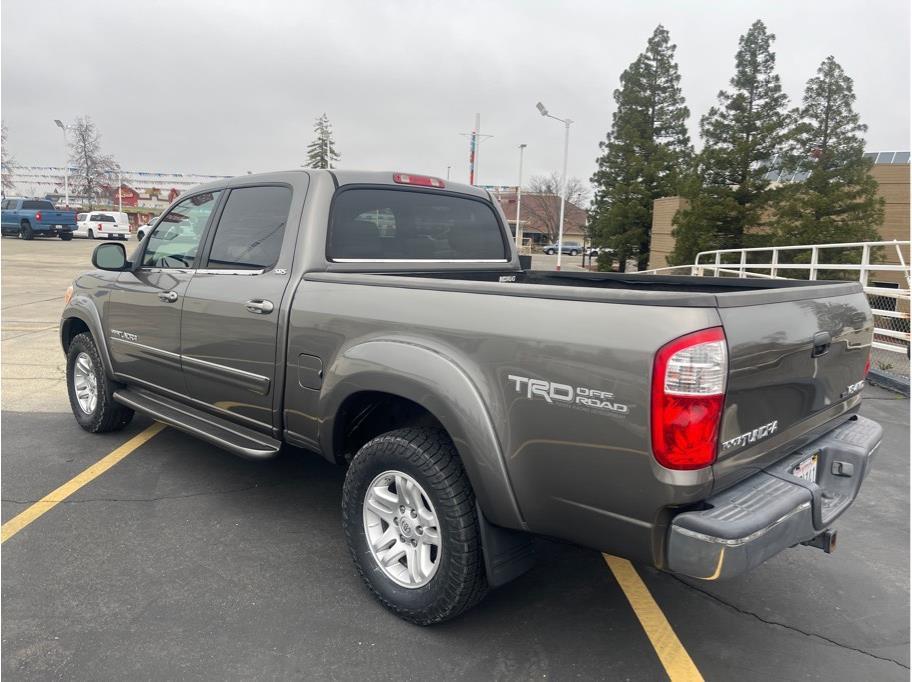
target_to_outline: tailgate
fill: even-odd
[[[73,212],[61,211],[48,211],[42,210],[40,222],[46,224],[75,224],[75,215]]]
[[[855,293],[845,294],[846,286],[837,287],[842,296],[819,297],[825,286],[813,288],[815,298],[719,308],[729,350],[729,373],[724,412],[720,432],[718,458],[714,468],[717,489],[722,489],[785,456],[832,426],[858,406],[873,333],[873,320],[866,298],[859,284]]]

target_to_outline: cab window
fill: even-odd
[[[142,267],[169,268],[191,268],[196,266],[197,256],[202,236],[210,216],[217,203],[220,191],[194,195],[183,200],[161,218],[153,231],[148,238],[142,261]]]
[[[263,186],[234,189],[230,192],[218,223],[206,267],[213,269],[229,269],[258,270],[272,267],[278,261],[293,194],[289,188],[278,186]]]

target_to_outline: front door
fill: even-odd
[[[185,296],[181,336],[183,369],[191,397],[265,432],[273,427],[278,330],[282,298],[289,282],[296,230],[286,230],[293,191],[288,186],[260,185],[231,189],[209,242],[206,258],[190,283]]]
[[[199,194],[184,199],[163,216],[141,250],[139,268],[120,274],[112,292],[107,317],[109,344],[115,371],[147,385],[184,396],[187,387],[181,371],[180,354],[180,327],[184,296],[198,264],[197,259],[203,237],[220,194],[216,191]]]

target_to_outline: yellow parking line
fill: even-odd
[[[144,430],[91,466],[50,493],[4,524],[0,528],[0,543],[4,542],[71,495],[109,469],[164,429],[166,425],[159,423],[155,423]]]
[[[603,553],[604,559],[622,589],[672,682],[687,681],[703,681],[703,677],[676,635],[665,616],[631,563],[627,560]]]

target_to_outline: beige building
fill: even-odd
[[[882,240],[910,240],[910,175],[909,152],[887,152],[885,153],[869,153],[876,160],[871,173],[879,184],[879,193],[885,200],[885,213],[884,222],[879,231]],[[648,267],[651,269],[667,267],[667,260],[674,248],[675,240],[672,234],[674,214],[687,203],[682,197],[662,197],[654,201],[651,247]],[[884,262],[897,264],[898,260],[894,249],[888,249],[884,254]],[[891,276],[899,273],[883,277],[888,281],[895,280],[899,283],[900,278]],[[909,252],[907,248],[904,254],[908,265]]]

